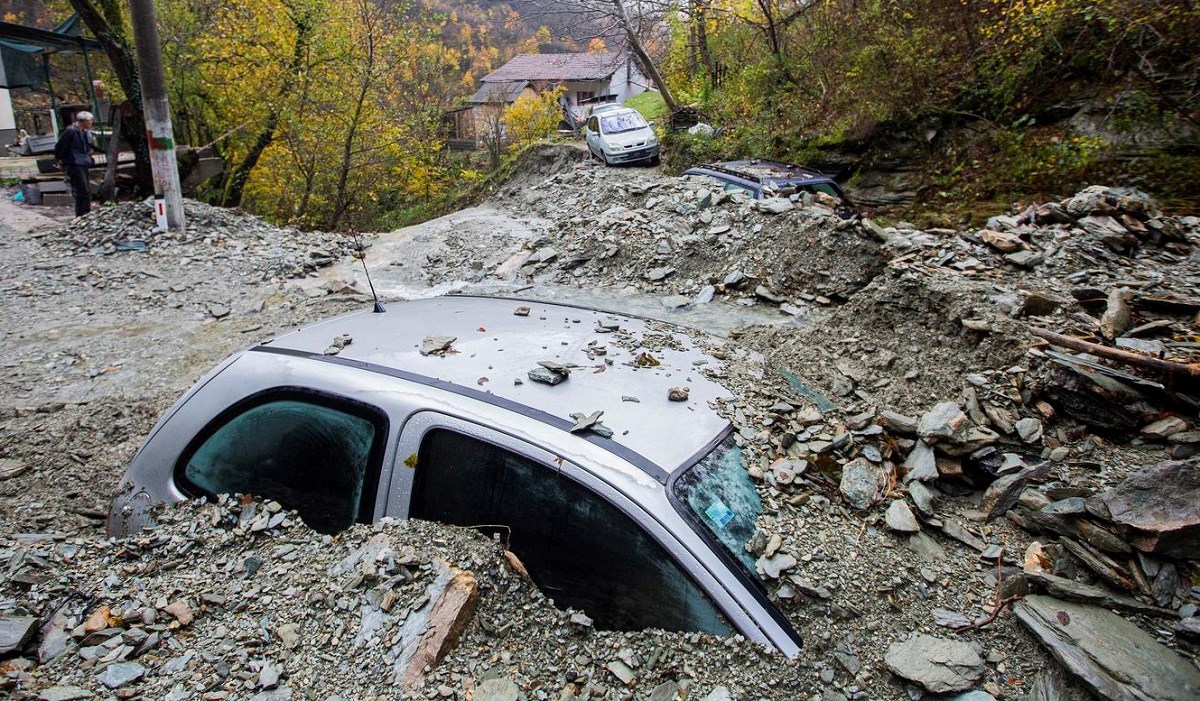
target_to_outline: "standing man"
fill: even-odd
[[[82,216],[90,211],[91,200],[90,183],[88,176],[88,169],[93,163],[91,153],[96,149],[92,142],[91,131],[93,116],[90,112],[82,111],[76,114],[75,122],[63,131],[55,147],[55,159],[66,174],[72,188],[76,216]]]

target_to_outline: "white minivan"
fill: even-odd
[[[648,161],[652,166],[659,163],[659,142],[650,124],[633,108],[607,109],[592,115],[585,124],[584,135],[590,154],[607,165]]]

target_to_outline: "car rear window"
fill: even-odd
[[[176,474],[185,491],[211,496],[224,493],[251,494],[280,502],[285,508],[297,510],[310,527],[329,534],[347,528],[359,518],[365,492],[374,490],[384,429],[382,419],[352,405],[327,400],[288,396],[254,403],[221,416],[197,438],[182,460]]]

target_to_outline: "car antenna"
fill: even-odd
[[[352,253],[353,257],[358,258],[362,263],[364,270],[374,303],[373,313],[384,313],[386,310],[382,305],[375,289],[365,260],[366,254],[366,248],[362,242],[360,234],[356,231],[352,230],[348,232],[353,238],[355,246]]]

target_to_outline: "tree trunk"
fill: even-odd
[[[695,0],[693,6],[693,23],[695,34],[696,50],[708,74],[710,85],[715,88],[719,82],[715,63],[708,45],[707,28],[707,14],[708,4],[707,0]]]
[[[121,109],[112,110],[113,118],[109,140],[106,150],[106,164],[104,177],[98,192],[98,200],[103,201],[110,201],[115,199],[115,179],[119,156],[119,145],[122,120]]]
[[[121,87],[134,111],[132,116],[126,115],[121,121],[121,136],[129,143],[135,154],[135,181],[139,195],[149,194],[152,180],[148,145],[145,130],[141,87],[134,54],[130,50],[130,43],[124,32],[124,25],[118,0],[70,0],[70,4],[103,48]]]
[[[637,34],[632,20],[626,8],[623,0],[611,0],[616,16],[619,21],[639,67],[657,86],[669,112],[674,112],[679,109],[679,105],[670,91],[669,87],[652,60]]]
[[[223,206],[233,207],[240,206],[243,196],[245,186],[262,155],[272,142],[281,117],[281,106],[292,91],[295,81],[303,66],[303,61],[313,29],[311,16],[304,15],[294,20],[297,32],[291,62],[262,128],[250,149],[239,164],[231,171],[226,182],[221,202]]]

